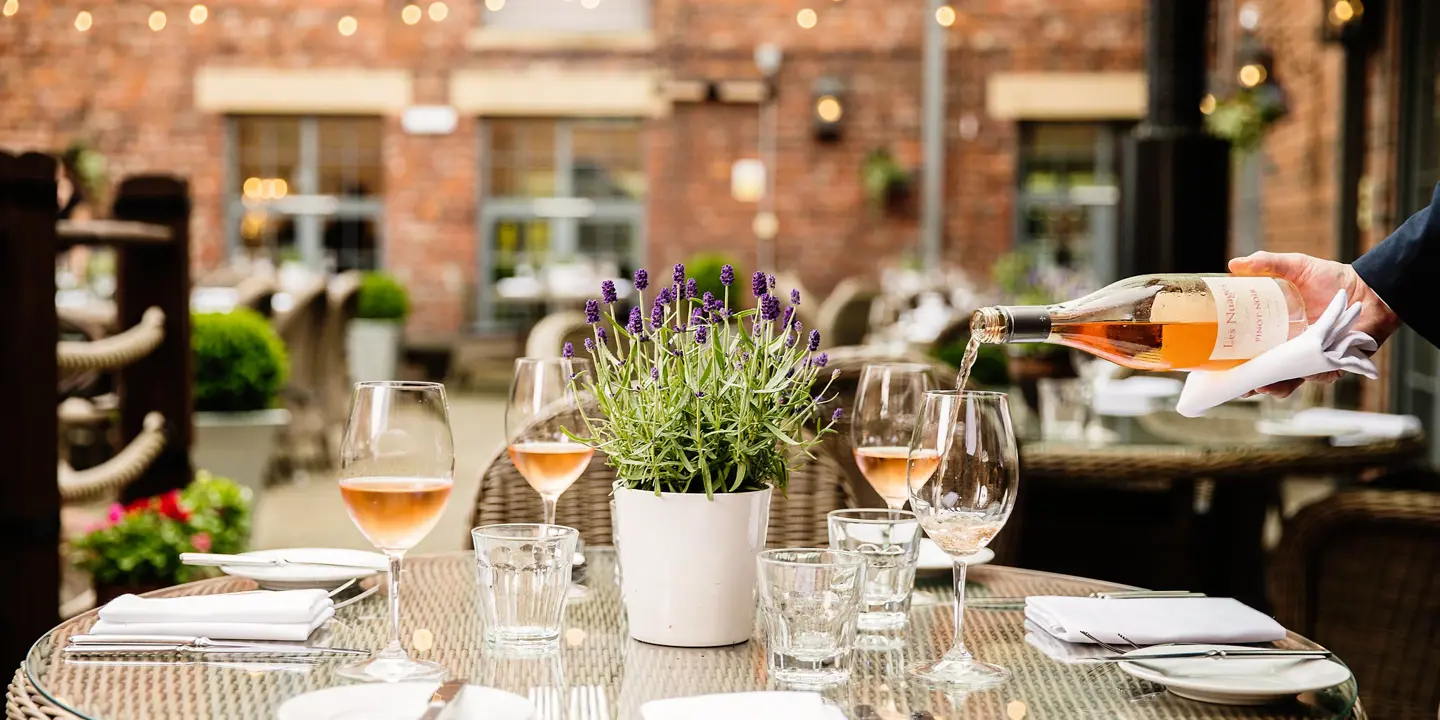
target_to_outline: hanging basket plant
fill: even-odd
[[[877,148],[869,153],[862,168],[862,182],[868,200],[875,209],[892,214],[899,214],[908,205],[911,193],[912,174],[897,162],[887,148]]]
[[[1205,127],[1213,135],[1230,141],[1235,152],[1245,154],[1258,150],[1271,127],[1286,115],[1284,96],[1277,86],[1267,84],[1253,89],[1242,89],[1227,98],[1216,103],[1215,107],[1205,118]]]

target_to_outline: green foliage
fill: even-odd
[[[724,253],[710,252],[704,252],[693,255],[686,263],[690,276],[696,278],[698,293],[703,297],[704,292],[710,292],[716,298],[724,298],[725,287],[719,280],[721,269],[724,265],[728,264],[735,268],[736,277],[741,278],[747,277],[734,260]]]
[[[777,298],[764,298],[758,305],[770,304],[770,320],[758,308],[730,313],[727,309],[743,278],[697,321],[691,315],[703,302],[694,298],[659,304],[663,320],[657,325],[635,318],[639,329],[617,318],[612,304],[600,321],[609,327],[609,337],[592,351],[596,375],[576,379],[593,398],[599,413],[585,415],[588,437],[574,437],[604,452],[622,487],[659,492],[716,494],[752,491],[771,486],[783,493],[791,471],[812,454],[811,449],[833,430],[840,411],[820,412],[834,374],[823,370],[827,356],[809,350],[809,338],[786,326]],[[826,381],[815,391],[822,373]]]
[[[1039,251],[1032,247],[1023,247],[997,258],[992,268],[992,278],[1005,303],[1015,305],[1050,305],[1081,298],[1096,289],[1086,274],[1058,265],[1045,263]],[[1011,351],[1019,355],[1037,357],[1067,352],[1063,347],[1040,343],[1020,343],[1011,346]]]
[[[876,208],[883,208],[892,187],[909,181],[910,175],[893,157],[887,148],[878,148],[871,151],[867,156],[862,167],[862,183],[867,197]]]
[[[106,521],[71,543],[74,564],[79,568],[93,574],[97,582],[117,585],[171,584],[188,582],[205,577],[208,569],[180,565],[179,554],[185,552],[237,553],[245,550],[250,535],[250,491],[228,479],[215,477],[201,470],[185,489],[135,501],[128,506],[113,504],[109,509]]]
[[[205,313],[193,315],[191,341],[195,370],[195,408],[200,411],[239,412],[262,410],[272,406],[288,375],[289,363],[284,344],[264,317],[252,310],[238,308],[228,313]]]
[[[1006,346],[985,344],[980,346],[970,375],[969,386],[977,388],[1002,388],[1010,385]],[[933,356],[956,368],[961,365],[968,338],[935,348],[932,352]]]
[[[1284,107],[1279,98],[1274,92],[1264,92],[1258,88],[1241,90],[1230,97],[1217,103],[1213,111],[1205,117],[1205,128],[1213,135],[1229,140],[1234,151],[1243,154],[1258,149],[1270,127],[1284,115]]]
[[[398,281],[388,274],[377,272],[369,272],[364,275],[358,293],[357,318],[381,320],[402,320],[409,315],[410,305],[408,292]]]

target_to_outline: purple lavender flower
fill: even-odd
[[[799,332],[789,332],[784,346],[788,349],[794,347],[798,341],[799,336]]]
[[[575,354],[573,343],[569,342],[565,342],[562,348],[562,356],[567,359],[573,358]]]
[[[813,358],[811,362],[816,368],[824,368],[828,362],[828,354],[823,352]]]
[[[698,296],[698,281],[694,278],[689,278],[686,281],[682,298],[694,298]]]
[[[843,408],[837,408],[832,415],[832,422],[836,422],[840,421],[843,416]]]
[[[813,352],[817,350],[821,341],[821,336],[818,330],[811,330],[807,347],[809,352]]]
[[[705,397],[705,393],[702,391],[697,391],[694,393],[696,398],[701,398]]]
[[[734,280],[734,269],[732,265],[726,264],[722,266],[720,274],[720,280],[723,285],[728,286],[732,284]]]
[[[692,308],[691,319],[691,324],[697,325],[704,325],[707,321],[707,316],[705,310],[701,307],[697,307]]]
[[[784,308],[783,316],[779,326],[783,329],[788,329],[791,325],[795,310],[794,306],[788,306]]]
[[[798,289],[792,289],[790,293],[791,304],[798,306],[801,302],[801,297],[800,293]]]
[[[685,276],[685,266],[680,263],[676,263],[673,269],[673,279],[675,284],[684,284],[686,279]]]
[[[672,356],[677,357],[682,357],[682,352],[678,349],[672,345],[667,345],[666,349]]]
[[[585,338],[583,342],[585,349],[589,352],[593,353],[595,350],[595,345],[594,341],[590,338]]]
[[[754,297],[759,297],[766,293],[768,287],[766,277],[763,272],[757,271],[752,275],[752,293]]]
[[[606,342],[608,338],[607,330],[603,327],[596,327],[596,333],[599,343],[602,344]]]
[[[612,304],[618,300],[614,282],[610,280],[606,280],[601,283],[602,295],[602,300],[607,304]]]
[[[650,371],[650,376],[652,380],[659,380],[659,373],[658,368],[652,367]]]
[[[631,335],[638,335],[643,331],[642,322],[642,313],[639,307],[632,307],[626,329]]]
[[[773,321],[780,317],[780,308],[778,299],[771,295],[766,293],[760,296],[760,309],[761,317],[767,321]]]
[[[791,326],[794,332],[798,333],[802,332],[803,328],[803,322],[797,318],[792,321]]]
[[[633,278],[633,285],[637,291],[644,291],[648,286],[648,272],[642,268],[635,270]]]
[[[708,337],[708,328],[704,326],[696,327],[694,337],[696,344],[704,345],[707,341]]]
[[[768,287],[770,290],[774,290],[777,285],[777,280],[774,274],[767,275]]]
[[[662,326],[664,321],[665,305],[661,297],[657,297],[653,305],[650,317],[651,326],[656,329]]]

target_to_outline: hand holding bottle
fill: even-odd
[[[1368,334],[1381,344],[1400,326],[1400,320],[1380,298],[1364,282],[1350,265],[1295,253],[1273,253],[1261,251],[1246,257],[1234,258],[1229,263],[1229,270],[1238,276],[1276,276],[1290,281],[1298,290],[1310,315],[1307,319],[1312,322],[1322,314],[1338,290],[1344,289],[1348,297],[1364,304],[1364,309],[1352,329]],[[1333,382],[1340,376],[1340,372],[1329,372],[1303,379],[1289,380],[1261,388],[1255,392],[1283,398],[1288,396],[1306,380],[1328,383]]]

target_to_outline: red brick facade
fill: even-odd
[[[916,218],[879,215],[865,204],[859,178],[863,159],[872,148],[889,147],[906,167],[920,166],[922,31],[931,19],[923,4],[841,0],[653,0],[654,49],[649,51],[471,51],[464,38],[478,24],[478,3],[453,1],[446,20],[407,26],[399,19],[399,1],[212,2],[208,21],[197,27],[185,18],[191,4],[163,0],[142,6],[116,0],[22,0],[17,15],[0,20],[0,145],[11,148],[60,148],[75,137],[88,137],[108,159],[111,177],[153,170],[189,177],[195,194],[194,228],[197,261],[206,269],[220,262],[225,249],[225,118],[195,109],[194,70],[203,66],[402,69],[411,72],[416,104],[448,104],[450,74],[459,68],[530,66],[655,68],[675,78],[756,79],[752,50],[762,41],[782,46],[786,57],[778,77],[777,269],[794,269],[812,291],[823,294],[844,276],[873,276],[879,264],[915,246],[919,233]],[[945,255],[981,270],[1012,241],[1016,124],[985,117],[985,79],[995,72],[1139,70],[1143,55],[1142,0],[1033,0],[1025,2],[958,2],[958,20],[949,31]],[[412,332],[450,332],[472,319],[479,247],[476,235],[480,149],[474,118],[463,118],[452,135],[407,136],[393,116],[385,124],[385,260],[416,295]],[[681,103],[645,122],[648,262],[658,265],[679,261],[700,249],[724,248],[748,265],[754,264],[753,207],[730,198],[729,169],[735,159],[755,156],[759,115],[755,104]],[[819,143],[811,135],[812,82],[821,75],[839,76],[847,86],[845,135],[838,143]],[[801,29],[795,14],[809,4],[820,13],[816,28]],[[145,19],[154,8],[168,12],[167,28],[152,33]],[[359,20],[355,36],[341,37],[335,23],[347,13]],[[979,121],[973,138],[961,139],[959,121],[969,115]],[[80,33],[73,24],[80,9],[93,13],[93,27]]]

